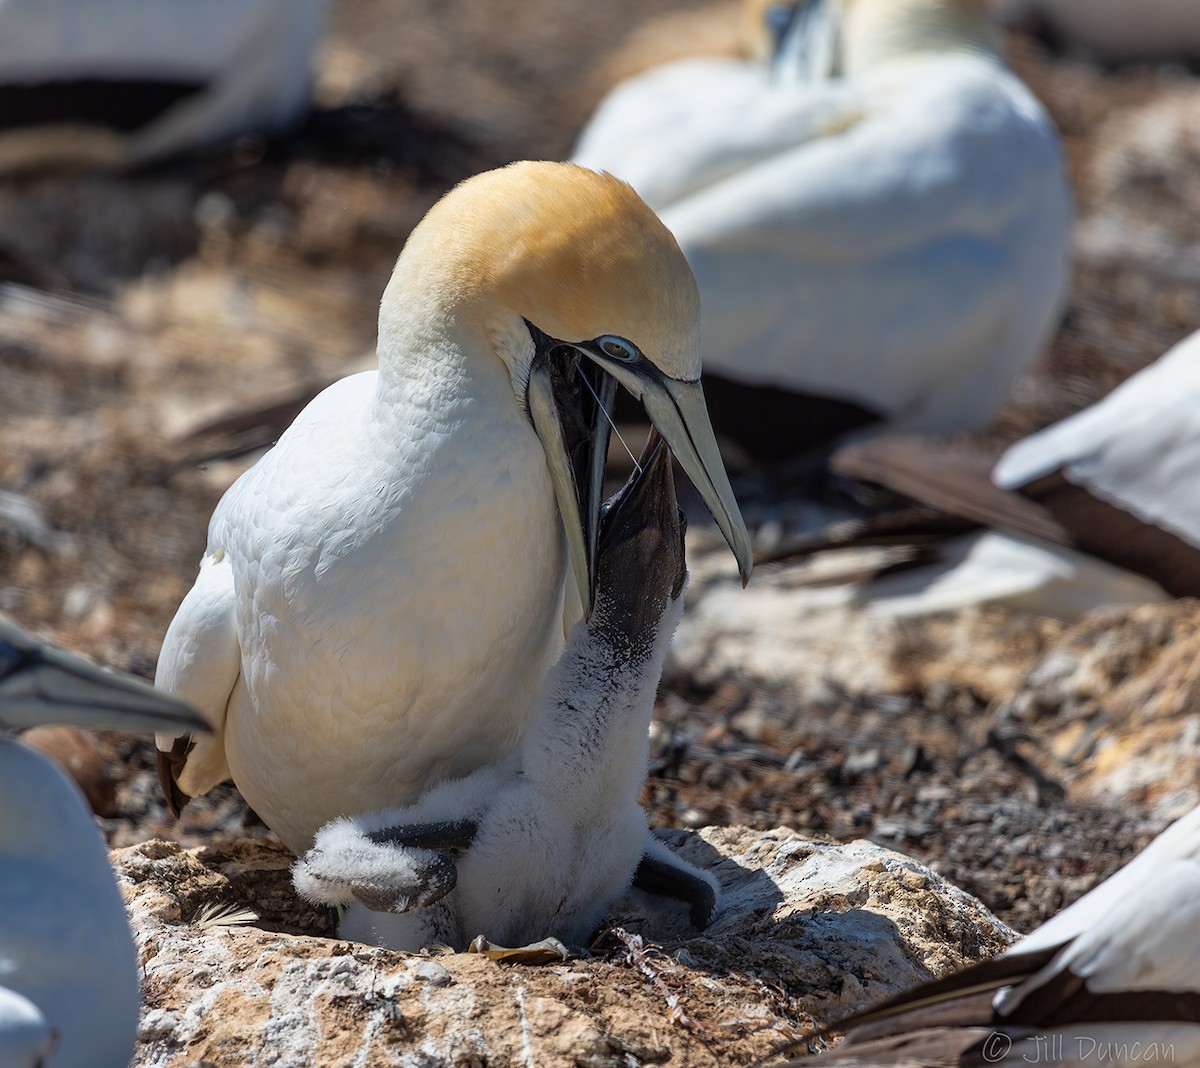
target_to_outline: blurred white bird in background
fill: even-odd
[[[912,990],[863,1013],[831,1025],[828,1031],[847,1031],[847,1040],[815,1062],[808,1058],[787,1063],[855,1066],[1037,1064],[1126,1068],[1156,1062],[1184,1065],[1200,1064],[1200,808],[1176,821],[1124,868],[1000,956]]]
[[[997,16],[1009,25],[1037,33],[1066,51],[1086,54],[1106,62],[1156,61],[1200,58],[1200,6],[1193,0],[992,0]]]
[[[0,0],[0,173],[45,165],[128,166],[244,133],[277,131],[301,117],[308,104],[312,80],[312,59],[323,25],[323,0]]]
[[[95,822],[77,787],[57,765],[43,755],[0,733],[0,1065],[33,1068],[53,1049],[52,1068],[126,1068],[133,1053],[139,1010],[138,963],[122,899]],[[98,667],[35,640],[0,615],[0,731],[57,723],[99,729],[138,731],[204,729],[203,722],[184,704],[137,680]]]
[[[706,398],[717,431],[763,461],[788,456],[871,422],[930,432],[986,427],[1004,404],[1015,378],[1041,353],[1057,323],[1067,283],[1071,208],[1058,135],[1043,108],[997,56],[983,0],[821,0],[803,5],[767,5],[764,41],[777,41],[769,67],[731,60],[699,59],[671,64],[622,83],[601,105],[580,138],[574,160],[629,180],[677,236],[700,285]]]
[[[872,587],[871,599],[900,598],[891,607],[907,615],[1003,601],[1042,615],[1071,619],[1096,606],[1111,603],[1144,603],[1200,594],[1200,333],[1195,333],[1089,407],[1010,446],[1006,451],[985,444],[917,436],[886,436],[841,447],[831,459],[839,474],[883,486],[937,512],[885,514],[844,528],[844,536],[804,538],[774,554],[777,559],[868,542],[924,543],[937,534],[983,526],[988,532],[938,546],[941,563],[934,571],[916,570]]]

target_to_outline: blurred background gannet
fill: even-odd
[[[298,119],[307,107],[312,79],[311,63],[323,23],[323,0],[31,0],[0,0],[0,173],[49,164],[127,166],[248,132],[271,133]]]
[[[619,383],[636,396],[698,489],[748,575],[749,543],[710,428],[699,380],[698,300],[692,275],[672,236],[625,183],[571,164],[523,163],[473,177],[445,196],[412,231],[379,307],[379,369],[343,379],[319,395],[264,457],[227,492],[213,515],[200,575],[165,635],[156,681],[199,707],[215,732],[210,740],[160,736],[160,770],[174,806],[230,776],[264,822],[298,854],[310,847],[317,828],[341,815],[412,803],[430,785],[502,759],[516,749],[537,692],[562,643],[564,580],[570,560],[568,597],[589,605],[608,435],[607,409]]]
[[[1134,603],[1200,594],[1200,334],[1193,334],[1093,405],[1010,446],[1007,450],[955,438],[885,437],[846,446],[834,453],[831,466],[840,474],[883,486],[937,511],[916,514],[911,524],[893,524],[889,539],[901,542],[937,532],[956,534],[980,525],[991,532],[923,598],[928,611],[1009,598],[1018,592],[1025,607],[1043,614],[1072,619],[1088,608],[1105,603]],[[855,544],[854,534],[839,544]]]
[[[666,868],[675,886],[689,887],[703,927],[716,901],[715,883],[652,838],[638,796],[647,773],[647,734],[666,649],[682,611],[685,572],[682,516],[676,504],[669,452],[658,443],[606,510],[598,540],[595,604],[590,620],[576,623],[557,663],[546,676],[515,759],[480,768],[464,779],[440,783],[411,807],[343,818],[320,829],[314,846],[292,869],[297,890],[317,904],[345,905],[360,901],[375,910],[341,926],[339,934],[408,949],[441,943],[464,948],[475,936],[517,947],[549,936],[571,945],[584,945],[610,905],[629,888],[646,852],[651,867]]]
[[[1071,210],[1058,135],[1042,106],[998,58],[983,0],[820,0],[808,5],[766,5],[768,68],[728,59],[698,59],[668,65],[623,83],[602,103],[579,140],[574,161],[628,179],[675,234],[697,278],[702,298],[702,346],[709,410],[718,433],[761,460],[777,460],[881,419],[896,428],[934,432],[986,427],[1007,400],[1012,382],[1041,352],[1057,323],[1067,281]]]
[[[35,1066],[54,1045],[53,1068],[125,1068],[132,1056],[139,1012],[138,967],[133,942],[106,850],[79,790],[55,763],[16,740],[0,735],[0,1061],[6,1066]],[[186,705],[136,680],[103,669],[34,640],[0,616],[0,729],[19,729],[53,723],[117,730],[203,729],[203,723]]]
[[[1200,1063],[1200,812],[1198,808],[1174,823],[1126,867],[999,956],[913,990],[828,1028],[849,1033],[843,1044],[819,1059],[842,1066],[1036,1064],[1130,1067],[1158,1061],[1189,1066]]]

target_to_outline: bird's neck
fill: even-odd
[[[496,411],[519,412],[517,397],[523,395],[524,383],[514,383],[501,353],[504,349],[522,346],[532,349],[532,341],[520,317],[500,314],[493,308],[489,315],[469,280],[461,278],[455,264],[422,263],[418,257],[404,257],[398,262],[381,304],[378,339],[379,378],[378,397],[384,403],[401,409],[415,405],[442,410],[454,408],[458,402],[487,394],[497,402]],[[515,358],[510,365],[519,365],[522,361]]]
[[[998,39],[983,14],[982,6],[955,0],[890,0],[886,3],[859,3],[846,12],[842,29],[842,71],[847,78],[859,77],[892,62],[930,54],[975,54],[999,60]]]
[[[562,818],[589,821],[622,803],[634,803],[647,773],[647,735],[666,650],[682,612],[682,597],[669,604],[650,642],[633,645],[600,627],[580,621],[574,625],[558,662],[547,675],[522,744],[523,775],[537,781],[548,796],[554,797]]]

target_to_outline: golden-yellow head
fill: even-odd
[[[525,162],[475,176],[448,193],[414,230],[396,265],[380,315],[381,369],[387,335],[404,336],[403,321],[420,305],[426,318],[420,329],[456,332],[459,346],[502,360],[509,370],[514,392],[543,446],[582,603],[590,608],[612,401],[619,387],[636,397],[708,505],[748,577],[751,565],[750,541],[721,460],[700,386],[699,299],[694,277],[673,235],[628,185],[611,176],[566,163]]]
[[[486,318],[506,314],[525,318],[554,339],[575,342],[612,334],[632,341],[666,376],[694,381],[699,375],[699,297],[694,277],[673,235],[629,185],[613,177],[567,163],[523,162],[474,176],[443,197],[413,232],[396,268],[399,274],[425,269],[462,310]]]

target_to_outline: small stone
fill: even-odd
[[[434,961],[424,961],[413,967],[413,973],[416,977],[424,980],[434,987],[443,987],[451,985],[454,981],[452,976],[446,968]]]
[[[175,1034],[180,1022],[178,1016],[165,1010],[149,1010],[140,1021],[138,1032],[139,1041],[145,1041],[155,1038],[170,1038]]]

